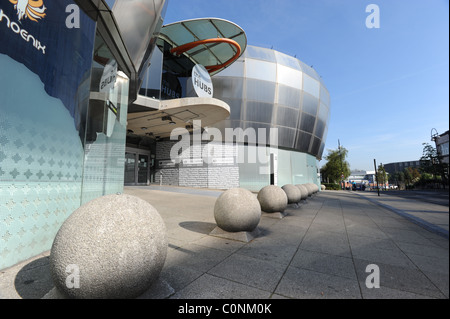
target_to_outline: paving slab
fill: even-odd
[[[125,193],[137,196],[149,202],[158,210],[166,225],[169,244],[167,258],[160,276],[161,294],[153,292],[142,297],[152,299],[164,298],[177,299],[349,299],[359,298],[392,299],[404,299],[449,298],[449,241],[444,232],[428,227],[426,223],[434,223],[442,230],[448,216],[440,204],[415,200],[407,204],[394,198],[384,200],[385,206],[380,205],[372,194],[361,196],[355,192],[339,191],[323,191],[296,206],[288,205],[286,217],[279,219],[262,217],[259,225],[260,235],[249,242],[243,242],[211,236],[210,232],[216,227],[213,213],[215,201],[222,192],[210,190],[174,187],[125,187]],[[41,298],[53,288],[48,263],[49,251],[0,272],[0,297],[16,299]],[[365,267],[375,263],[380,269],[380,288],[369,289],[365,284],[369,274]],[[424,224],[398,213],[401,208],[413,212],[422,214]]]

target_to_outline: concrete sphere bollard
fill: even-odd
[[[261,206],[256,196],[248,190],[241,188],[235,188],[225,191],[217,200],[214,209],[214,217],[218,227],[228,232],[239,232],[244,231],[251,232],[255,230],[261,219]]]
[[[317,192],[316,187],[318,186],[313,183],[308,183],[310,190],[311,188],[311,193],[312,195],[316,193]]]
[[[307,190],[304,186],[300,184],[296,184],[295,186],[300,190],[301,196],[301,200],[303,200],[307,198]]]
[[[301,199],[303,200],[307,199],[309,191],[308,190],[304,184],[299,184],[295,185],[295,186],[300,189],[301,193]]]
[[[315,194],[319,192],[319,188],[316,184],[312,183],[310,183],[313,194]]]
[[[313,193],[313,189],[312,189],[310,184],[308,183],[304,184],[303,184],[306,188],[308,191],[308,197],[311,197]]]
[[[320,190],[319,186],[316,184],[312,183],[313,188],[314,192],[314,193],[318,193]]]
[[[284,190],[280,187],[274,185],[270,185],[261,189],[258,194],[257,198],[261,206],[261,210],[266,213],[275,213],[279,212],[282,213],[286,208],[288,204],[288,198]]]
[[[68,298],[104,299],[127,298],[134,298],[139,296],[149,289],[159,276],[165,262],[168,246],[165,223],[154,207],[147,202],[134,196],[126,195],[108,195],[93,200],[78,208],[63,224],[56,235],[51,249],[50,260],[50,269],[53,281],[58,291]]]
[[[326,186],[322,184],[321,187],[321,191],[325,191],[326,190]]]
[[[287,196],[288,200],[288,204],[297,203],[301,200],[301,191],[295,186],[291,184],[287,184],[282,187],[282,188],[285,192]]]

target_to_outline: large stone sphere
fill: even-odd
[[[312,189],[310,184],[308,183],[302,185],[308,190],[308,195],[309,197],[312,196],[313,192],[313,189]]]
[[[297,203],[301,200],[301,193],[299,189],[295,186],[291,184],[287,184],[283,186],[282,187],[282,188],[285,192],[287,196],[288,200],[288,204]]]
[[[299,184],[295,185],[295,186],[300,189],[301,193],[301,199],[303,200],[307,199],[309,191],[308,190],[305,185],[301,184]]]
[[[321,188],[316,184],[314,184],[315,192],[316,193],[320,192]]]
[[[257,198],[261,206],[261,210],[266,213],[272,213],[283,212],[286,208],[288,204],[288,199],[286,194],[284,190],[280,187],[274,185],[270,185],[261,189],[258,194]]]
[[[319,186],[318,188],[317,184],[311,183],[309,183],[312,190],[313,194],[317,193],[319,190]]]
[[[225,191],[216,201],[214,211],[214,215],[217,226],[223,230],[230,232],[237,232],[246,231],[250,232],[255,230],[261,219],[261,206],[256,196],[248,190],[241,188],[236,188]]]
[[[157,279],[165,263],[167,248],[166,228],[163,220],[154,207],[142,199],[129,195],[108,195],[93,200],[85,204],[75,211],[63,224],[56,235],[51,249],[50,260],[50,269],[54,283],[59,292],[69,298],[105,299],[120,298],[134,298],[143,294]],[[78,288],[75,281],[79,283]]]

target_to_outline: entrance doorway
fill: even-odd
[[[150,151],[139,149],[135,149],[126,147],[125,160],[124,185],[148,185],[150,180],[150,174],[151,160]]]

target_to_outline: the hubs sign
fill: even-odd
[[[204,66],[198,64],[193,67],[192,74],[192,82],[194,89],[196,93],[199,97],[207,97],[212,98],[213,96],[213,86],[211,78],[209,74],[209,73]]]

